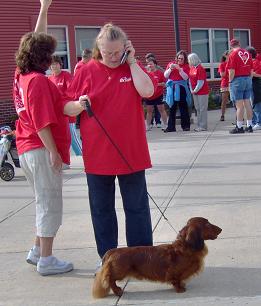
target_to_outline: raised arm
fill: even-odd
[[[138,65],[134,56],[135,52],[135,50],[132,45],[131,41],[128,40],[125,45],[126,50],[130,52],[128,56],[127,61],[130,67],[131,72],[134,85],[136,89],[140,96],[146,98],[152,96],[154,92],[154,86],[152,81],[149,76],[145,73],[139,65]]]
[[[38,33],[43,32],[43,33],[47,33],[47,17],[49,6],[51,5],[52,1],[53,0],[40,0],[41,6],[37,21],[34,32]]]

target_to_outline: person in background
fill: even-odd
[[[17,69],[15,75],[13,91],[15,107],[18,115],[16,127],[16,143],[21,167],[35,194],[36,212],[36,236],[34,245],[28,253],[26,260],[29,264],[36,265],[38,273],[42,275],[48,275],[68,272],[73,269],[73,263],[62,261],[52,255],[53,243],[54,238],[62,222],[62,211],[63,207],[62,192],[62,163],[69,163],[70,158],[69,154],[70,140],[68,117],[63,114],[65,102],[62,98],[56,86],[45,76],[45,72],[50,66],[57,43],[53,37],[47,34],[47,12],[52,0],[41,0],[41,7],[36,26],[35,31],[24,35],[21,39],[16,58]]]
[[[252,118],[253,124],[253,130],[261,130],[261,62],[257,57],[257,53],[255,48],[251,47],[247,47],[246,50],[251,54],[253,62],[252,84],[253,90],[253,94],[251,98],[253,110],[253,120]]]
[[[240,47],[240,42],[236,39],[232,39],[230,42],[230,46],[232,50],[229,55],[228,59],[227,68],[229,72],[229,84],[231,99],[235,102],[237,113],[237,124],[235,128],[229,131],[231,134],[235,134],[247,132],[251,133],[253,132],[252,125],[252,121],[253,113],[250,100],[252,89],[252,80],[251,76],[253,72],[253,62],[250,53],[244,49]],[[246,110],[247,125],[244,131],[243,122],[244,110]]]
[[[157,106],[156,107],[160,113],[163,122],[162,127],[163,131],[167,126],[167,116],[164,105],[163,98],[163,94],[165,86],[165,81],[166,81],[163,73],[161,70],[157,69],[157,61],[153,58],[149,58],[147,61],[147,65],[149,72],[153,77],[156,81],[157,85],[157,88],[153,96],[149,98],[144,100],[146,104],[147,113],[146,124],[146,130],[149,131],[151,130],[151,123],[153,112],[153,107]]]
[[[189,75],[189,79],[190,89],[193,96],[194,104],[195,108],[197,112],[197,128],[193,129],[197,132],[206,131],[208,127],[208,119],[207,121],[208,113],[208,98],[209,90],[207,81],[206,76],[206,72],[204,68],[201,64],[201,60],[196,53],[192,53],[188,55],[188,61],[190,68]]]
[[[74,76],[76,73],[79,69],[90,61],[92,57],[92,51],[89,49],[87,48],[82,51],[82,56],[81,60],[77,63],[74,69]]]
[[[102,27],[96,39],[92,60],[77,72],[67,93],[71,99],[77,99],[81,96],[89,100],[94,116],[90,117],[85,111],[81,113],[80,127],[83,146],[83,158],[87,180],[91,214],[98,254],[102,258],[107,251],[118,246],[118,224],[115,206],[115,181],[117,176],[122,198],[126,223],[126,240],[128,246],[135,246],[152,245],[152,227],[145,175],[145,169],[150,168],[151,164],[146,136],[142,98],[148,98],[153,95],[156,85],[153,80],[135,60],[135,51],[125,32],[117,26],[110,23]],[[121,59],[126,50],[128,54],[127,61],[121,65]],[[110,136],[110,140],[95,118],[99,121]]]
[[[157,106],[154,105],[154,117],[152,113],[151,125],[150,123],[150,128],[152,128],[154,124],[154,119],[155,121],[155,125],[157,128],[161,128],[161,116],[159,111],[157,107]],[[149,71],[150,67],[148,65],[148,61],[151,59],[157,60],[154,54],[152,53],[148,53],[145,55],[146,67],[147,71]],[[164,72],[163,68],[157,64],[156,69]]]
[[[52,72],[52,75],[48,76],[49,80],[55,84],[59,90],[62,96],[63,95],[64,95],[72,80],[72,76],[69,72],[62,70],[62,65],[63,65],[62,61],[60,57],[56,55],[52,55],[52,63],[50,67]],[[69,117],[69,124],[71,136],[71,145],[74,152],[76,156],[81,156],[82,154],[82,146],[81,141],[78,137],[76,129],[76,117]],[[67,164],[63,164],[63,170],[69,169],[71,167]]]
[[[167,86],[167,96],[171,97],[168,103],[170,108],[169,113],[168,127],[164,131],[165,133],[170,132],[176,132],[176,116],[177,104],[180,110],[181,122],[181,126],[184,131],[190,131],[190,123],[189,106],[191,103],[191,96],[188,85],[189,71],[189,67],[187,59],[187,55],[185,51],[181,50],[176,54],[176,59],[168,64],[164,73],[165,78],[168,79]],[[168,91],[172,93],[169,95]]]
[[[221,114],[220,121],[224,121],[225,120],[225,116],[226,106],[229,100],[229,91],[228,76],[228,72],[227,67],[226,69],[228,56],[229,51],[228,50],[224,52],[221,59],[221,62],[219,66],[218,71],[221,77],[221,81],[220,90],[222,99],[221,106]]]

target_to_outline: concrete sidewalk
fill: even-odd
[[[16,177],[10,182],[0,181],[0,306],[63,305],[168,305],[261,305],[261,228],[260,224],[261,210],[261,130],[252,134],[230,135],[228,131],[235,116],[233,109],[228,109],[225,122],[219,122],[220,111],[209,111],[209,132],[189,132],[165,133],[156,128],[147,133],[153,165],[153,168],[147,171],[148,190],[165,214],[175,230],[179,231],[191,216],[204,216],[224,230],[216,241],[207,242],[209,253],[206,259],[204,272],[187,283],[187,292],[178,295],[169,285],[131,280],[126,283],[123,296],[119,299],[112,294],[107,298],[99,300],[92,299],[91,292],[94,270],[98,261],[89,209],[86,179],[80,157],[72,157],[72,169],[64,171],[64,219],[54,244],[54,254],[63,259],[74,262],[75,270],[67,274],[45,277],[38,275],[34,266],[28,265],[25,260],[28,251],[32,245],[34,235],[33,228],[35,221],[35,207],[32,193],[20,169],[16,169]],[[154,243],[158,244],[171,242],[175,239],[176,233],[161,215],[153,202],[150,201],[154,230]],[[119,192],[117,189],[117,211],[119,219],[119,244],[125,246],[124,217]]]

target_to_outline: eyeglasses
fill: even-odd
[[[122,55],[124,52],[124,50],[119,51],[109,52],[104,50],[100,50],[100,51],[103,56],[110,57],[110,58],[113,57],[118,57],[122,56]]]
[[[184,60],[184,58],[183,57],[179,57],[176,59],[180,60]]]

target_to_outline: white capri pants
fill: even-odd
[[[62,195],[62,172],[56,174],[51,167],[49,153],[44,147],[26,152],[19,156],[20,164],[30,185],[32,186],[35,195],[36,209],[36,222],[37,236],[42,237],[54,237],[62,223],[63,204]]]

